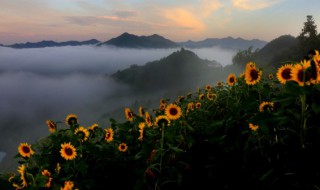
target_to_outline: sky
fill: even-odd
[[[320,0],[0,0],[0,44],[8,45],[16,43],[35,42],[46,40],[62,41],[73,40],[79,41],[93,39],[105,41],[118,36],[125,32],[137,35],[147,35],[158,34],[173,41],[180,42],[190,40],[198,41],[208,38],[238,37],[246,39],[258,39],[270,41],[282,35],[288,35],[298,36],[308,15],[312,15],[317,26],[320,22]]]

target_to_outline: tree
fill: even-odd
[[[308,21],[304,22],[304,26],[301,31],[301,32],[298,37],[298,38],[300,45],[300,50],[304,55],[308,53],[307,52],[313,49],[318,49],[319,47],[319,39],[317,35],[317,25],[316,25],[312,15],[307,15],[307,20]]]

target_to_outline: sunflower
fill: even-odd
[[[48,188],[51,186],[52,176],[51,178],[51,173],[47,170],[46,169],[42,171],[42,175],[46,177],[47,177],[47,179],[45,187],[49,187]]]
[[[193,102],[189,102],[187,105],[187,112],[186,110],[187,114],[189,111],[193,111],[195,107],[195,104]]]
[[[89,127],[89,131],[93,131],[99,127],[99,125],[95,123],[96,124],[94,124]]]
[[[185,97],[183,96],[178,96],[178,99],[175,101],[178,103],[180,103],[184,101]]]
[[[218,87],[223,87],[223,83],[219,81],[216,83],[217,88]]]
[[[233,86],[237,81],[236,76],[234,73],[233,73],[229,74],[229,75],[227,79],[227,83],[229,86]]]
[[[74,183],[71,181],[65,181],[64,183],[64,187],[62,188],[61,186],[61,190],[72,190],[74,186]]]
[[[106,131],[105,138],[105,139],[108,143],[109,142],[113,141],[114,132],[112,128],[108,128],[104,130]]]
[[[81,126],[75,130],[74,134],[75,134],[81,137],[81,142],[83,142],[87,140],[88,140],[88,138],[90,134],[88,130],[82,126]]]
[[[139,134],[140,134],[138,138],[141,142],[143,139],[144,127],[145,129],[146,123],[142,122],[141,123],[140,122],[138,126],[139,130]]]
[[[22,188],[27,187],[26,176],[25,178],[26,174],[26,166],[23,164],[17,168],[19,169],[17,170],[20,175],[20,178],[22,182],[21,181],[21,186]]]
[[[68,126],[72,126],[77,124],[78,122],[78,117],[74,114],[69,114],[66,118],[66,120],[65,121]]]
[[[152,122],[150,114],[147,112],[145,114],[145,122],[146,122],[148,127],[151,127],[152,126]]]
[[[126,143],[122,143],[118,146],[118,150],[121,152],[126,152],[128,148],[128,147]]]
[[[212,86],[209,84],[208,83],[205,87],[206,90],[208,91],[212,90]]]
[[[61,144],[61,148],[60,153],[63,158],[67,160],[72,160],[76,158],[77,154],[75,147],[69,142],[70,143],[67,143]]]
[[[139,114],[142,118],[145,114],[145,111],[143,107],[141,105],[139,108]]]
[[[292,72],[293,66],[290,64],[286,64],[282,66],[278,69],[276,76],[277,76],[277,78],[281,84],[285,84],[288,81],[292,79]]]
[[[34,151],[32,150],[30,145],[26,143],[20,143],[19,148],[18,146],[18,150],[19,154],[23,157],[27,157],[30,158],[33,153],[34,155]]]
[[[199,98],[198,96],[199,100],[203,100],[204,98],[204,94],[200,93],[202,94],[199,94]]]
[[[168,118],[172,120],[176,120],[180,118],[182,114],[181,108],[178,105],[174,104],[169,104],[165,109],[165,113]]]
[[[267,102],[265,101],[261,103],[259,107],[259,111],[262,112],[267,111],[265,110],[269,111],[273,111],[274,105],[274,103],[272,102]]]
[[[210,100],[215,100],[213,99],[217,98],[217,94],[211,93],[207,93],[207,98]]]
[[[197,109],[201,107],[201,102],[197,102],[195,105],[195,109],[196,107]]]
[[[133,121],[133,113],[130,108],[125,108],[125,116],[128,121]]]
[[[166,106],[165,102],[164,105],[162,102],[159,107],[160,110],[164,110]]]
[[[310,85],[310,80],[312,79],[312,75],[310,71],[310,69],[311,65],[310,60],[304,60],[299,63],[301,64],[295,64],[292,70],[292,80],[296,81],[299,85],[299,86]]]
[[[157,116],[155,121],[155,125],[160,127],[163,126],[170,126],[170,118],[169,120],[168,116],[164,115],[160,115],[158,116]]]
[[[274,75],[270,73],[268,76],[268,79],[271,80],[274,78]]]
[[[162,98],[160,100],[160,104],[166,104],[165,100]]]
[[[259,127],[259,125],[255,125],[251,123],[249,123],[249,127],[252,131],[256,131]]]
[[[255,67],[255,63],[251,62],[250,62],[246,64],[245,78],[246,84],[250,85],[254,85],[260,81],[261,80],[262,72],[261,70],[257,70],[256,65]]]
[[[51,132],[55,132],[57,128],[57,127],[56,123],[51,120],[47,120],[46,123],[49,128],[50,133]]]

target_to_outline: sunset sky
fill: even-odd
[[[246,39],[259,39],[269,41],[285,34],[296,36],[300,33],[307,15],[312,15],[318,27],[320,23],[320,0],[315,0],[0,0],[0,44],[8,45],[15,43],[35,42],[43,40],[64,41],[69,40],[88,40],[94,38],[101,41],[106,41],[125,32],[137,35],[147,35],[158,34],[177,42],[190,40],[199,41],[207,38],[240,37]]]

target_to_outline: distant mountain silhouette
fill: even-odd
[[[108,45],[120,47],[137,48],[168,48],[179,47],[176,43],[161,36],[156,34],[154,34],[150,36],[137,36],[126,32],[115,38],[113,38],[105,42],[99,44],[100,46],[103,45]]]
[[[222,48],[233,49],[238,50],[249,49],[247,48],[252,47],[255,49],[264,47],[268,42],[256,39],[250,40],[246,40],[241,38],[237,38],[228,37],[224,38],[208,38],[204,40],[200,41],[189,41],[176,43],[182,46],[192,48],[200,48],[218,46]]]
[[[63,42],[47,41],[43,41],[31,43],[32,42],[23,43],[19,43],[6,46],[6,47],[17,48],[19,49],[24,48],[36,48],[53,47],[70,46],[90,45],[94,45],[99,43],[101,42],[95,39],[90,39],[92,40],[82,41],[69,41]]]
[[[222,65],[215,61],[200,59],[194,52],[181,48],[181,50],[173,53],[168,56],[157,61],[149,62],[142,66],[135,65],[131,65],[131,67],[121,71],[114,73],[111,77],[116,80],[126,84],[130,86],[135,90],[144,92],[147,91],[154,91],[162,89],[176,89],[176,91],[178,87],[179,90],[196,88],[198,85],[202,85],[206,83],[211,83],[214,77],[218,78],[220,77],[216,75],[221,75]]]

